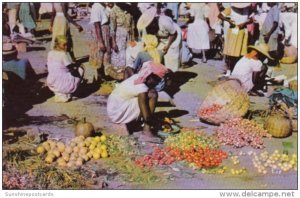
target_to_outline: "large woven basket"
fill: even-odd
[[[264,125],[264,127],[273,137],[282,138],[288,137],[291,134],[292,130],[292,125],[291,120],[287,118],[280,114],[276,114],[274,115],[270,115],[267,119]]]
[[[249,106],[249,97],[242,87],[240,81],[236,79],[231,79],[222,81],[215,86],[209,93],[202,104],[200,106],[198,113],[200,120],[213,124],[218,125],[230,119],[243,116],[247,113]],[[211,107],[215,105],[222,106],[218,111],[210,113],[209,115],[203,115],[201,112],[206,109]]]

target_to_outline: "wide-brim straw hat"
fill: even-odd
[[[142,30],[146,28],[153,20],[157,13],[157,9],[156,8],[152,6],[153,7],[148,8],[144,13],[143,12],[139,19],[137,23],[137,28],[138,30]]]
[[[5,57],[5,55],[9,55],[13,54],[17,52],[16,47],[11,43],[3,43],[3,49],[2,53]]]
[[[231,3],[231,6],[237,8],[245,8],[250,6],[252,4],[250,3]]]
[[[248,46],[249,49],[253,49],[259,52],[264,55],[268,58],[272,60],[274,59],[270,56],[269,52],[269,48],[267,44],[265,43],[261,43],[255,46],[251,45]]]

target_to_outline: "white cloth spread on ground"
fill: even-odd
[[[138,78],[138,74],[134,74],[134,75],[127,79],[121,83],[115,88],[111,94],[108,99],[107,106],[107,111],[108,115],[112,121],[112,122],[117,123],[128,123],[138,118],[140,114],[140,110],[138,102],[138,94],[148,92],[148,88],[144,83],[136,85],[135,86],[134,81]]]

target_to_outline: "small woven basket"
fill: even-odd
[[[274,115],[270,115],[266,120],[264,127],[273,137],[279,138],[283,138],[287,137],[291,134],[292,130],[291,120],[280,114],[272,114]]]
[[[218,125],[224,122],[233,118],[240,117],[244,116],[247,112],[249,108],[249,97],[242,87],[240,81],[236,79],[230,79],[228,80],[222,81],[216,85],[208,95],[200,106],[198,113],[200,120],[213,124]],[[222,106],[218,111],[203,115],[202,111],[217,104],[218,106]]]
[[[106,72],[105,73],[112,78],[116,80],[124,80],[125,76],[125,67],[118,67],[114,66],[110,66],[106,68]]]

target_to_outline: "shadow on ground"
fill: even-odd
[[[199,75],[193,72],[183,71],[178,71],[173,74],[172,79],[171,85],[167,86],[165,89],[166,92],[172,97],[174,97],[175,94],[180,91],[180,86],[181,86],[187,82],[191,79],[197,77],[195,76]]]
[[[30,89],[26,89],[18,87],[14,87],[10,86],[11,87],[4,86],[5,95],[4,99],[5,103],[3,107],[2,119],[3,123],[3,129],[10,127],[22,126],[25,123],[18,123],[18,119],[19,119],[25,116],[25,113],[29,110],[33,108],[33,105],[43,103],[49,98],[53,96],[53,93],[48,89],[49,88],[44,86],[44,84],[40,82],[36,82]]]
[[[168,111],[164,111],[156,112],[155,115],[159,119],[164,120],[162,119],[166,117],[171,118],[177,118],[188,114],[189,112],[185,110],[174,109],[169,111],[167,112]]]

